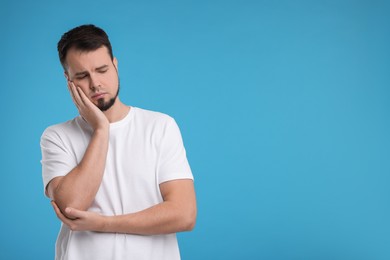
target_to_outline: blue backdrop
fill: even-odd
[[[121,84],[121,99],[127,104],[170,114],[179,123],[195,178],[199,212],[195,231],[179,235],[183,259],[370,259],[390,259],[390,176],[390,1],[171,1],[24,1],[2,0],[0,5],[1,93],[2,97],[0,202],[1,206],[0,259],[53,259],[55,241],[60,224],[42,190],[39,139],[46,126],[73,118],[78,114],[71,101],[57,56],[56,45],[62,33],[80,24],[93,23],[108,31],[119,65]]]

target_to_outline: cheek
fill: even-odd
[[[82,91],[86,94],[89,92],[89,85],[87,81],[73,81],[76,86],[76,87],[80,87]]]
[[[110,86],[112,88],[116,88],[118,85],[118,78],[116,73],[114,73],[108,76],[110,77],[107,78],[108,82],[107,80],[108,86]]]

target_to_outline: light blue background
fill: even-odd
[[[0,9],[1,49],[1,172],[0,259],[53,259],[55,241],[59,226],[48,200],[43,196],[39,140],[42,132],[49,125],[70,119],[77,114],[68,94],[55,47],[62,33],[80,24],[93,23],[108,31],[119,65],[121,84],[121,98],[126,104],[167,113],[175,117],[180,126],[196,181],[199,213],[196,230],[179,235],[183,259],[390,259],[390,89],[390,1],[59,1],[20,1],[2,0]]]

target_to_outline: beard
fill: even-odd
[[[120,87],[119,80],[118,78],[118,89],[116,95],[112,98],[110,99],[106,102],[105,103],[104,98],[102,98],[97,100],[98,104],[96,105],[102,112],[106,111],[111,108],[114,104],[119,94]]]

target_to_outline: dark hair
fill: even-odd
[[[60,61],[64,69],[66,70],[66,56],[68,51],[72,48],[83,51],[93,51],[103,46],[107,47],[111,59],[113,59],[113,54],[111,44],[107,35],[104,30],[91,24],[87,25],[82,25],[74,28],[67,32],[63,34],[57,46]]]

